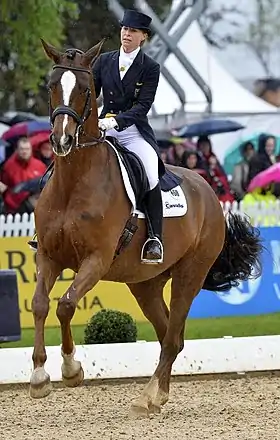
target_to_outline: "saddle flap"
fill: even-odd
[[[106,136],[106,140],[110,142],[117,151],[118,152],[127,171],[130,182],[136,199],[137,209],[141,209],[143,199],[145,195],[149,189],[149,184],[148,179],[143,163],[139,157],[133,152],[132,152],[119,143],[119,141],[114,137],[110,136]]]

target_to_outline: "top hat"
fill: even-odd
[[[148,15],[142,13],[135,10],[131,10],[127,9],[128,10],[125,10],[123,18],[120,24],[123,26],[136,29],[142,30],[146,32],[150,35],[151,33],[150,24],[152,20]]]

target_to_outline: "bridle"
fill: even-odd
[[[92,107],[91,91],[89,85],[86,90],[86,99],[82,115],[81,116],[73,109],[69,106],[63,105],[57,107],[53,110],[49,98],[50,119],[51,127],[53,128],[55,118],[59,115],[66,115],[70,116],[74,119],[77,124],[75,135],[75,146],[80,148],[93,146],[105,140],[105,131],[100,130],[100,137],[98,138],[92,137],[92,140],[88,142],[82,143],[79,142],[79,136],[82,134],[86,136],[86,133],[84,129],[84,125],[91,113]],[[53,65],[53,70],[57,69],[57,68],[66,70],[83,72],[91,75],[91,70],[81,67],[73,67],[57,64]],[[65,52],[68,53],[68,58],[74,58],[70,55],[74,51],[83,54],[83,52],[77,49],[69,49]]]

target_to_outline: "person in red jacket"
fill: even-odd
[[[232,203],[235,199],[230,187],[227,177],[224,171],[218,161],[215,155],[213,155],[208,157],[208,182],[211,186],[215,192],[219,200],[224,203],[228,202]]]
[[[13,214],[17,212],[22,213],[26,211],[28,206],[31,208],[28,202],[30,194],[25,191],[18,193],[13,193],[13,189],[17,184],[42,176],[46,169],[45,164],[32,156],[32,147],[28,138],[20,138],[17,143],[17,148],[13,154],[4,165],[1,171],[0,178],[0,192],[4,200],[6,212]]]

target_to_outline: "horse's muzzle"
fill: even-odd
[[[74,137],[70,135],[64,135],[60,137],[57,137],[53,132],[50,137],[50,139],[54,153],[58,156],[67,156],[71,151],[74,145]]]

